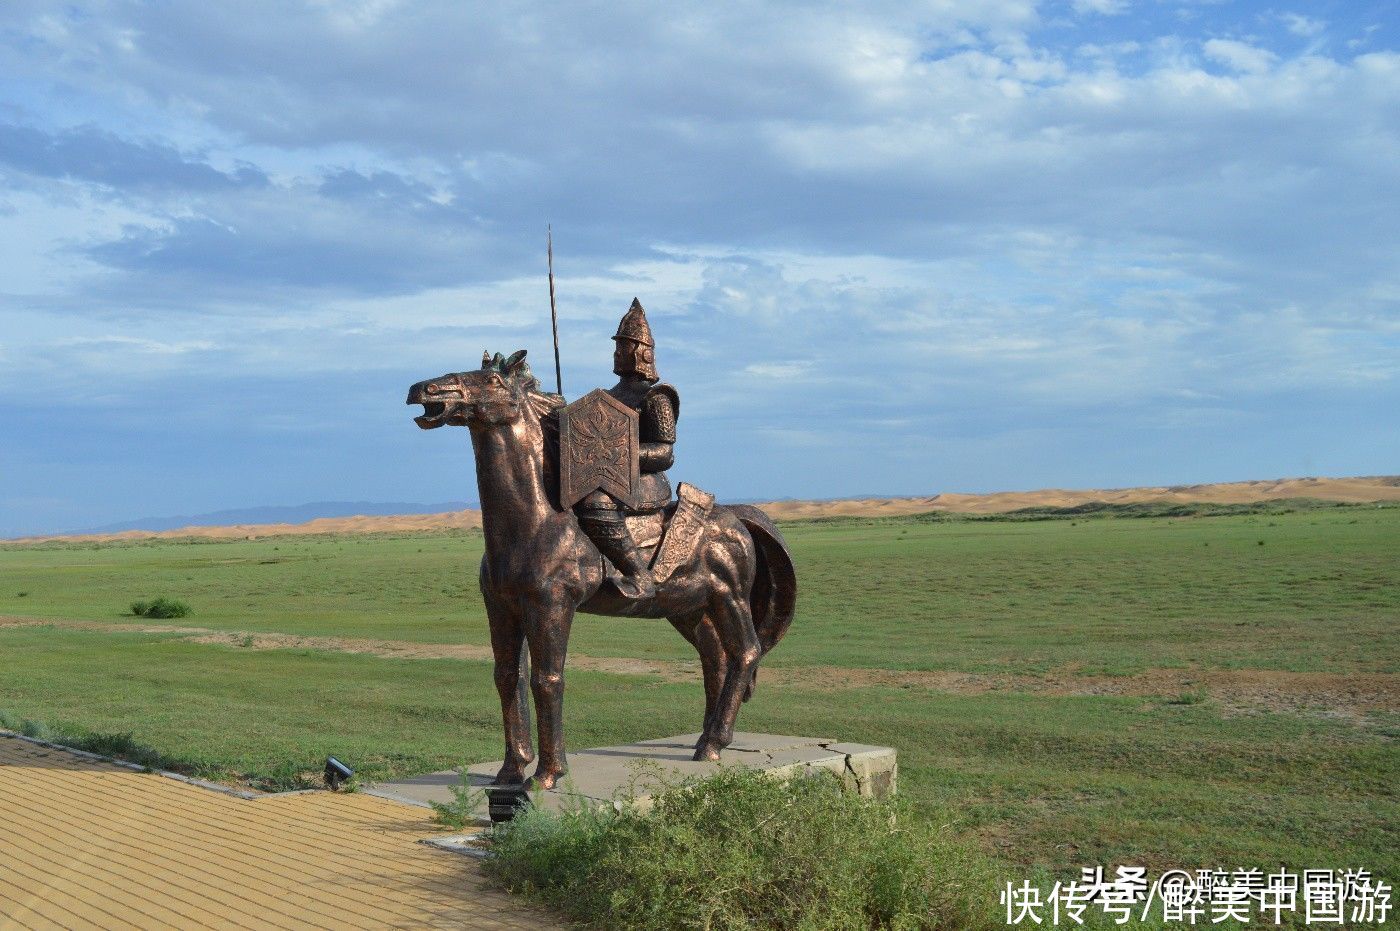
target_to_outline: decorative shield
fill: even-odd
[[[560,504],[567,509],[594,491],[604,490],[631,508],[640,489],[638,413],[602,389],[596,389],[560,411]]]

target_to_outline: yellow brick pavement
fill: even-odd
[[[417,843],[440,832],[422,809],[364,795],[321,792],[245,799],[0,734],[0,929],[101,928],[179,929],[430,928],[510,929],[558,926],[558,920],[487,886],[474,859]]]

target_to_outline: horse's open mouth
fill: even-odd
[[[447,407],[446,403],[441,401],[423,401],[416,403],[421,403],[424,409],[424,413],[414,418],[416,424],[425,429],[441,426]]]

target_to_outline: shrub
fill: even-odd
[[[1193,705],[1200,704],[1206,701],[1209,697],[1207,692],[1203,687],[1184,691],[1172,698],[1168,699],[1167,703],[1174,705]]]
[[[150,605],[146,613],[147,617],[160,619],[188,617],[191,613],[191,609],[185,602],[158,596]]]
[[[298,791],[323,788],[324,784],[319,770],[307,768],[303,761],[288,760],[274,766],[263,775],[244,779],[249,786],[257,791],[270,792]]]
[[[130,605],[131,614],[159,619],[180,618],[189,616],[192,612],[189,606],[185,602],[161,596],[151,601],[136,601]]]
[[[558,814],[530,808],[494,831],[486,870],[500,883],[561,909],[583,921],[610,928],[801,929],[970,929],[998,927],[998,889],[992,866],[966,844],[896,802],[867,799],[844,791],[836,777],[798,778],[785,783],[750,770],[727,769],[708,779],[668,786],[656,795],[650,811],[585,808]]]
[[[42,740],[50,740],[52,736],[47,726],[40,722],[24,719],[20,725],[19,732],[26,737]]]
[[[459,775],[459,781],[451,788],[453,800],[447,803],[429,801],[434,813],[434,820],[446,827],[459,830],[474,819],[486,802],[486,794],[483,790],[472,788],[467,771],[464,767]]]

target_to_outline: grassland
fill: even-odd
[[[902,790],[928,819],[955,824],[1005,861],[1061,874],[1091,862],[1195,866],[1361,866],[1399,878],[1400,671],[1400,509],[1352,506],[1193,517],[1122,519],[1088,515],[1052,520],[841,520],[787,525],[802,584],[798,618],[740,723],[746,730],[827,735],[898,746]],[[0,615],[52,620],[50,624],[0,626],[0,710],[72,733],[128,734],[190,772],[285,786],[333,752],[371,778],[499,757],[498,711],[486,664],[466,659],[396,659],[325,649],[260,649],[208,644],[124,613],[133,600],[165,595],[189,602],[195,614],[169,624],[226,631],[485,646],[487,634],[474,578],[482,540],[472,533],[286,539],[229,542],[0,547]],[[700,690],[642,666],[631,674],[571,670],[567,713],[570,743],[580,747],[696,730]],[[579,654],[667,662],[693,658],[669,625],[582,617],[572,643]],[[1230,675],[1273,684],[1255,695],[1216,690]],[[1115,691],[1114,681],[1148,685]]]

